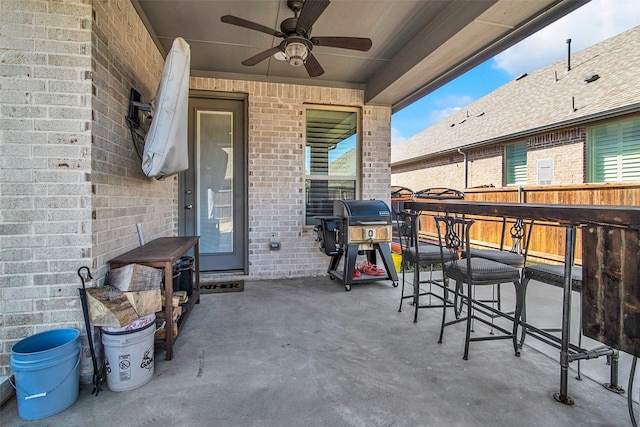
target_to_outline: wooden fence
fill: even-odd
[[[465,189],[466,201],[521,203],[544,204],[575,204],[625,206],[640,206],[640,183],[620,184],[589,184],[554,186],[543,186]],[[528,260],[533,261],[559,263],[564,259],[565,229],[561,224],[544,222],[546,223],[535,223],[528,247]],[[473,217],[477,220],[472,229],[471,241],[476,247],[496,248],[500,246],[503,225],[501,218],[481,217]],[[434,213],[423,213],[420,228],[421,235],[431,240],[437,238],[433,217]],[[582,255],[582,232],[578,229],[576,247],[576,264],[581,265]],[[515,219],[507,219],[504,241],[505,248],[510,248],[512,243],[508,231]]]

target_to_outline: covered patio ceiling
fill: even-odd
[[[222,22],[221,16],[232,15],[280,32],[280,22],[295,15],[284,0],[131,0],[162,53],[167,54],[175,37],[182,37],[190,44],[192,76],[196,76],[364,89],[366,104],[389,105],[396,112],[537,31],[588,2],[584,0],[333,0],[312,26],[311,37],[328,36],[363,37],[372,39],[372,47],[367,52],[315,45],[312,52],[325,72],[318,77],[309,77],[304,66],[295,67],[271,56],[253,66],[241,65],[243,61],[263,51],[278,46],[282,39],[266,33]]]

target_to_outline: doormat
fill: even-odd
[[[215,282],[200,284],[200,292],[205,294],[208,293],[214,293],[237,292],[244,292],[244,280],[237,280],[233,281]]]

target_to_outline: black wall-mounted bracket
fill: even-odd
[[[138,156],[142,160],[144,148],[144,144],[147,130],[142,128],[141,111],[149,113],[151,112],[151,103],[147,103],[141,102],[141,94],[136,89],[131,88],[130,93],[128,111],[126,118],[127,123],[131,132],[133,145]],[[145,117],[150,120],[152,115],[148,113]]]

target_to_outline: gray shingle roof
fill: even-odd
[[[460,148],[467,148],[509,138],[513,139],[534,131],[589,121],[630,107],[636,111],[640,111],[640,26],[632,29],[571,55],[571,70],[566,72],[566,58],[529,74],[525,77],[508,83],[407,140],[392,146],[391,155],[392,164],[397,164],[445,153]],[[584,78],[597,74],[600,78],[588,84]]]

